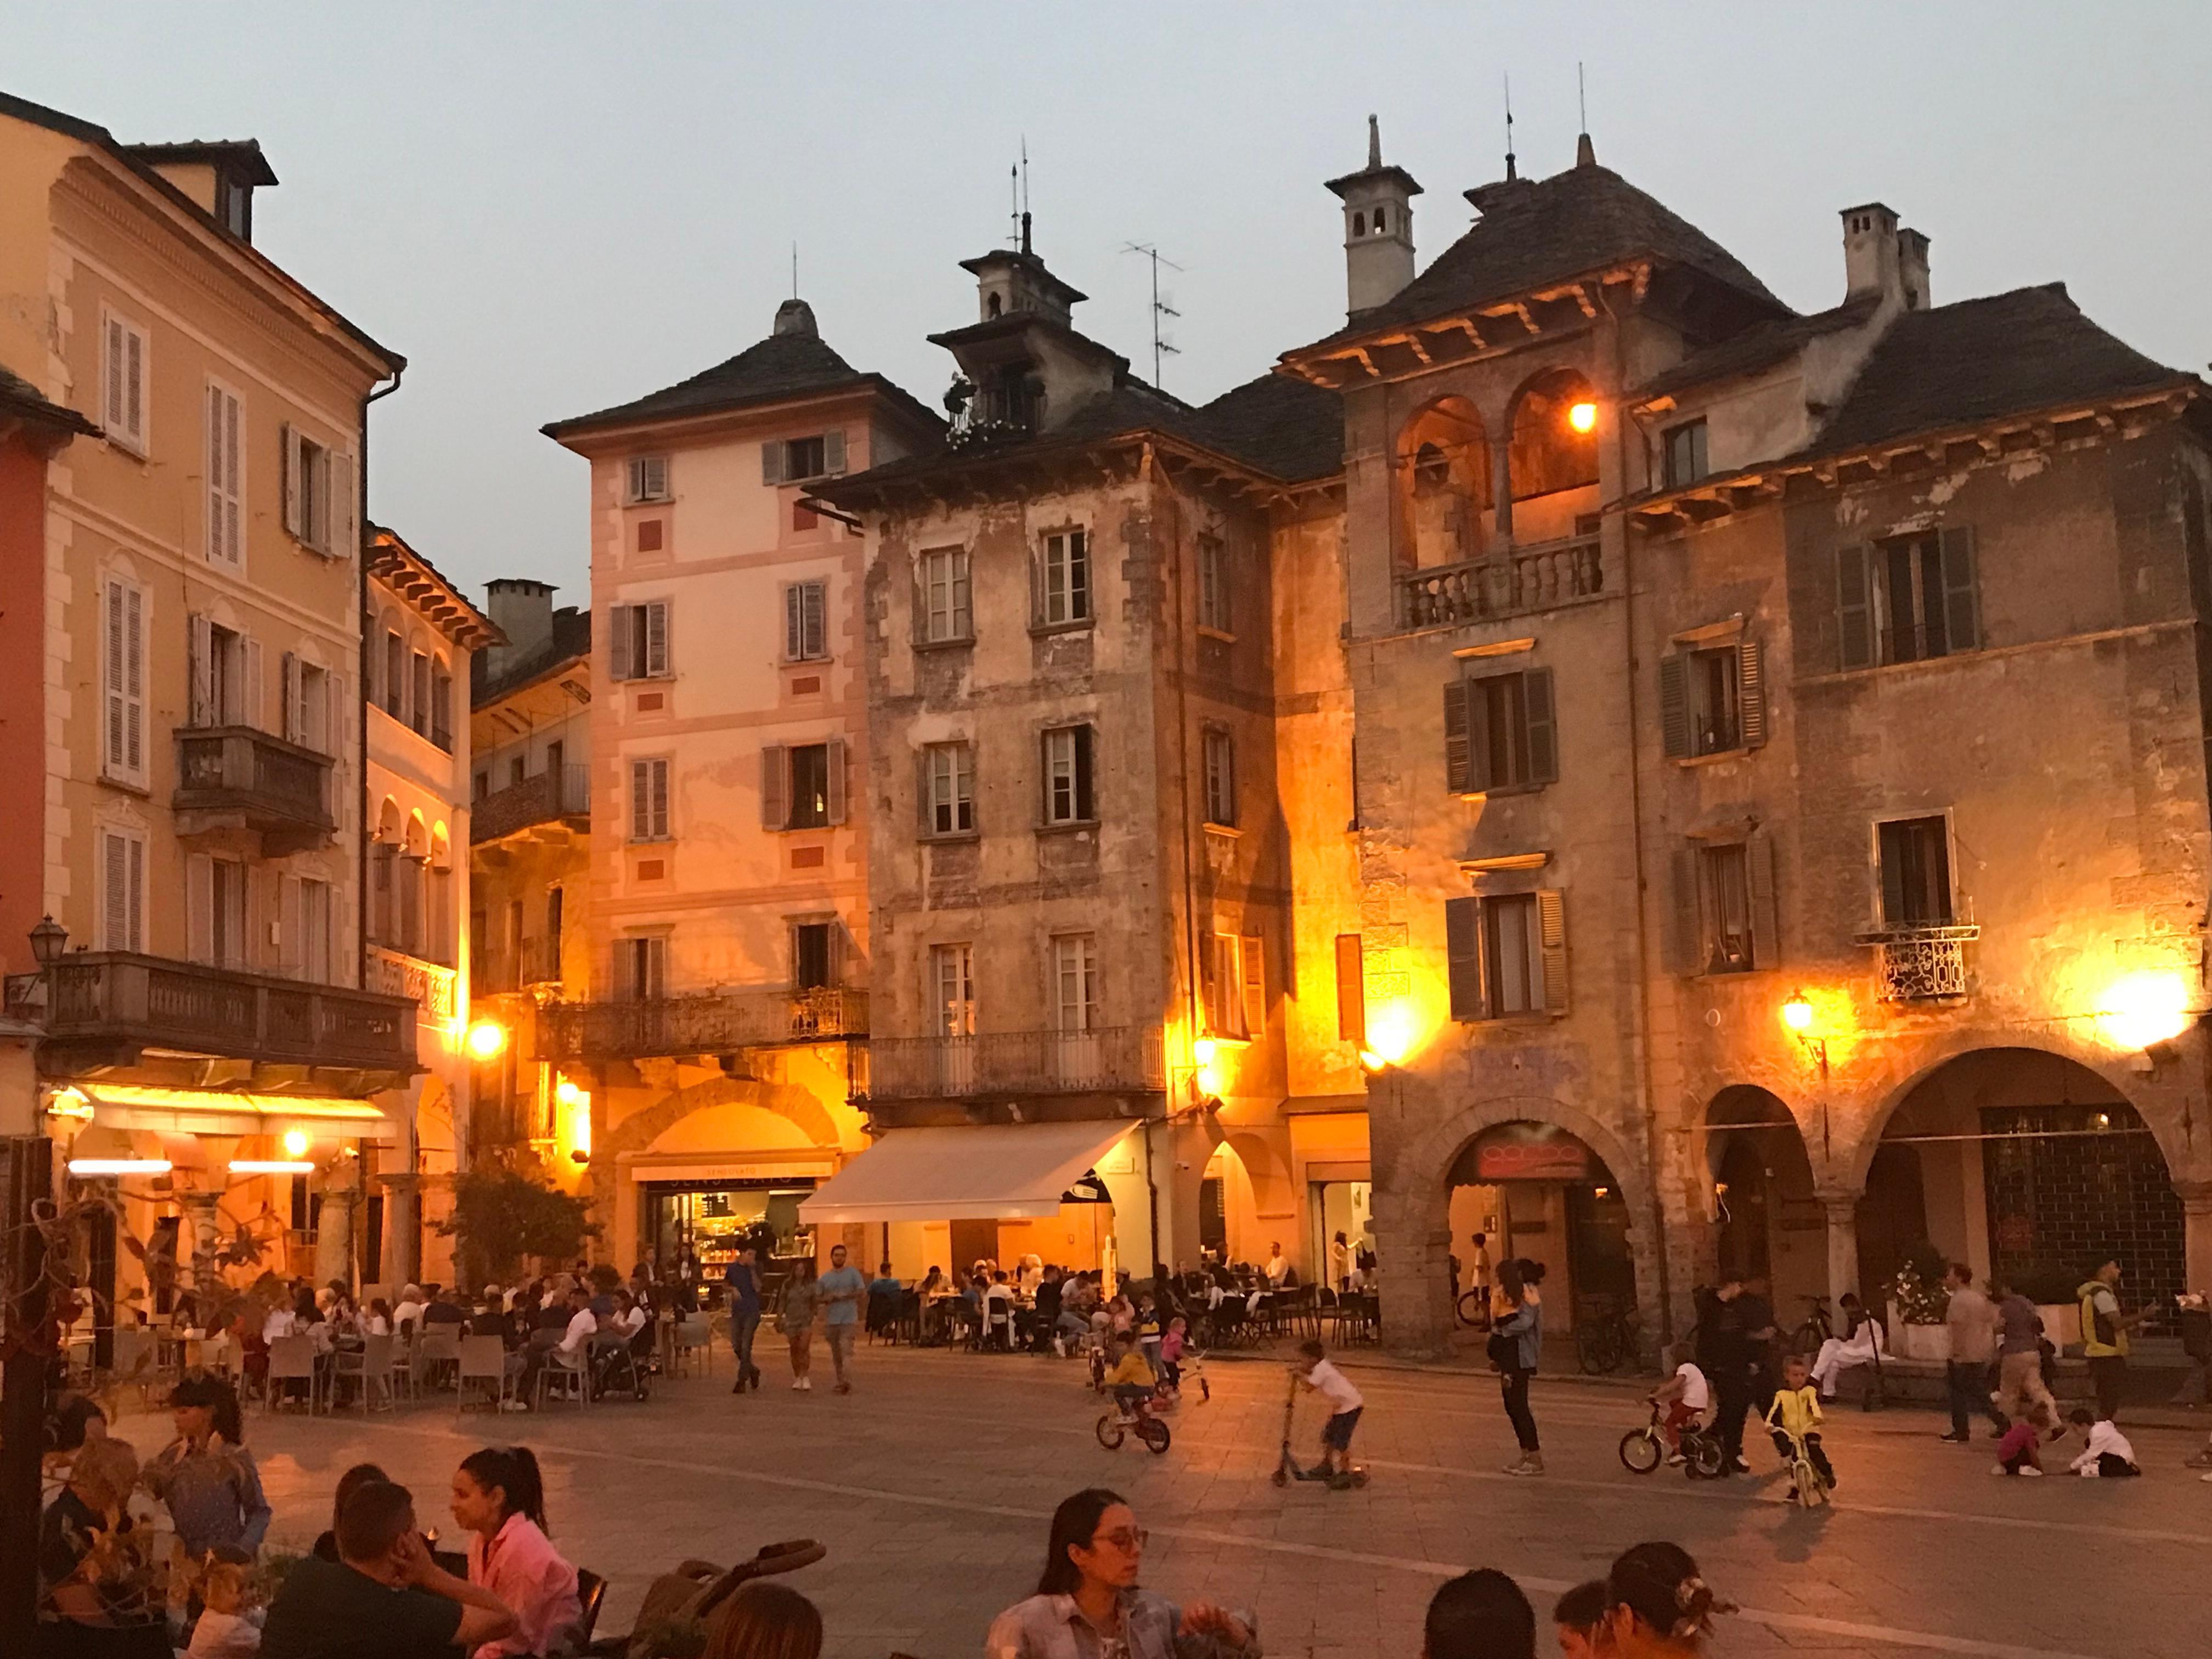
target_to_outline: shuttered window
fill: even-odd
[[[664,935],[635,935],[616,941],[616,981],[618,996],[635,1001],[659,1000],[667,992],[668,940]]]
[[[1446,901],[1447,960],[1450,1013],[1456,1021],[1485,1021],[1540,1013],[1562,1013],[1567,1009],[1568,981],[1563,896],[1558,890],[1540,890],[1533,893],[1467,897]]]
[[[762,750],[761,779],[762,821],[763,827],[774,830],[814,829],[839,826],[846,819],[846,746],[842,739],[832,738],[823,743],[799,745],[768,745]]]
[[[610,677],[616,681],[667,678],[671,673],[670,629],[667,601],[655,600],[614,606],[611,613]]]
[[[1474,676],[1455,681],[1445,686],[1444,726],[1448,789],[1458,794],[1480,793],[1500,789],[1538,787],[1558,781],[1558,766],[1552,671],[1547,668]]]
[[[149,355],[147,333],[137,325],[110,313],[104,321],[102,423],[107,438],[142,455],[148,452],[149,375]]]
[[[846,469],[845,432],[838,429],[809,436],[768,441],[762,446],[763,482],[766,486],[793,483],[843,473]]]
[[[633,760],[630,766],[631,817],[630,840],[635,842],[665,841],[670,838],[669,761],[665,758]]]
[[[96,949],[105,951],[141,951],[144,950],[145,878],[146,841],[138,831],[104,828],[99,831],[100,924]]]
[[[219,385],[210,382],[207,387],[206,431],[207,509],[206,514],[206,555],[210,561],[235,568],[240,565],[244,550],[242,433],[243,421],[240,398]]]
[[[1233,615],[1230,580],[1224,544],[1217,537],[1201,536],[1197,540],[1198,619],[1200,627],[1225,635],[1233,633]]]
[[[1222,827],[1235,827],[1237,823],[1237,809],[1234,744],[1231,732],[1211,726],[1203,732],[1204,805],[1206,823]]]
[[[926,644],[969,640],[973,636],[969,556],[965,549],[933,550],[921,556],[918,638]]]
[[[331,981],[331,886],[327,881],[309,878],[289,877],[284,878],[283,914],[279,925],[283,970],[290,975],[319,984]]]
[[[629,504],[664,501],[671,499],[669,486],[669,458],[664,455],[631,458],[627,464],[626,489],[625,499]]]
[[[1877,825],[1877,850],[1880,866],[1882,924],[1889,928],[1949,925],[1954,918],[1947,819],[1940,814],[1914,818],[1885,821]]]
[[[784,659],[792,662],[818,660],[829,656],[826,638],[826,581],[811,580],[786,585],[784,589],[785,630]]]
[[[1849,669],[1929,659],[1983,648],[1975,544],[1971,526],[1955,526],[1929,532],[1839,548],[1835,555],[1839,668]]]
[[[1215,932],[1206,937],[1201,957],[1201,995],[1209,1035],[1241,1040],[1248,1035],[1245,956],[1246,940],[1238,934]]]
[[[104,583],[102,646],[103,723],[103,774],[110,778],[143,787],[147,780],[146,732],[147,615],[144,591],[133,583],[112,576]]]
[[[288,532],[307,548],[331,557],[346,556],[355,541],[352,499],[354,479],[352,459],[287,422],[279,428],[284,520]]]
[[[1660,659],[1660,708],[1665,754],[1672,757],[1686,758],[1755,748],[1764,744],[1766,728],[1762,650],[1757,641],[1741,640],[1728,645],[1682,651]]]

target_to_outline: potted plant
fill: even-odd
[[[1887,1319],[1892,1351],[1899,1358],[1942,1362],[1950,1358],[1949,1334],[1946,1322],[1949,1296],[1945,1285],[1945,1265],[1932,1247],[1923,1245],[1901,1264],[1887,1287]]]

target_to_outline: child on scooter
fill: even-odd
[[[1352,1486],[1349,1449],[1354,1430],[1364,1409],[1364,1396],[1326,1357],[1326,1350],[1317,1340],[1301,1344],[1299,1361],[1293,1364],[1293,1372],[1301,1384],[1323,1395],[1333,1410],[1322,1430],[1323,1462],[1310,1473],[1316,1477],[1326,1476],[1334,1490]]]
[[[1114,1338],[1115,1363],[1106,1373],[1103,1382],[1112,1391],[1123,1421],[1133,1420],[1139,1402],[1152,1395],[1157,1380],[1153,1370],[1131,1335],[1124,1334]]]
[[[1686,1460],[1680,1444],[1682,1429],[1698,1424],[1711,1402],[1710,1385],[1701,1369],[1694,1363],[1692,1346],[1681,1342],[1669,1350],[1667,1356],[1674,1371],[1650,1397],[1650,1402],[1668,1408],[1661,1427],[1668,1445],[1670,1463],[1680,1465]]]
[[[1829,1488],[1838,1484],[1817,1431],[1823,1421],[1817,1390],[1810,1382],[1808,1364],[1803,1356],[1793,1353],[1784,1362],[1783,1383],[1765,1416],[1776,1449],[1787,1466],[1794,1456],[1794,1443],[1802,1440],[1807,1457]]]

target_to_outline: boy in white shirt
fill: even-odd
[[[2094,1418],[2087,1408],[2078,1407],[2069,1413],[2069,1421],[2087,1431],[2087,1444],[2069,1466],[2075,1474],[2086,1478],[2122,1478],[2137,1476],[2142,1473],[2134,1458],[2132,1445],[2108,1418]]]
[[[1670,1449],[1669,1463],[1680,1465],[1686,1460],[1680,1447],[1681,1429],[1698,1423],[1711,1403],[1710,1383],[1700,1368],[1693,1362],[1692,1347],[1686,1344],[1679,1344],[1670,1350],[1668,1358],[1675,1363],[1673,1373],[1650,1396],[1651,1402],[1668,1407],[1661,1425]]]
[[[1301,1360],[1292,1367],[1298,1382],[1322,1395],[1333,1410],[1322,1430],[1323,1461],[1311,1474],[1328,1476],[1333,1489],[1342,1490],[1353,1486],[1348,1455],[1352,1437],[1364,1407],[1364,1396],[1325,1356],[1325,1351],[1319,1340],[1308,1340],[1300,1346]]]

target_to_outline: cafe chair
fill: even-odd
[[[590,1364],[588,1347],[580,1347],[574,1355],[565,1354],[556,1348],[547,1351],[545,1362],[538,1373],[533,1405],[541,1409],[551,1397],[569,1398],[580,1406],[588,1407],[592,1401]]]
[[[496,1409],[510,1396],[511,1386],[504,1346],[498,1337],[470,1335],[461,1339],[456,1361],[458,1370],[456,1387],[458,1408],[465,1411],[469,1404],[471,1385],[488,1385],[490,1407]]]
[[[277,1337],[269,1344],[269,1363],[265,1376],[264,1404],[271,1412],[282,1408],[291,1382],[304,1382],[305,1402],[311,1414],[319,1408],[319,1389],[313,1340],[305,1334]]]
[[[404,1380],[411,1394],[426,1388],[436,1389],[445,1387],[459,1364],[464,1328],[457,1325],[446,1324],[425,1328],[417,1338]]]
[[[333,1357],[331,1380],[333,1390],[338,1382],[352,1378],[358,1385],[356,1402],[364,1415],[374,1410],[391,1410],[395,1403],[392,1382],[396,1339],[389,1336],[370,1336],[363,1339],[360,1349],[340,1349]],[[380,1392],[383,1404],[376,1403]]]
[[[712,1328],[708,1320],[702,1316],[690,1316],[678,1319],[675,1334],[677,1369],[679,1374],[688,1373],[693,1354],[701,1353],[705,1356],[700,1362],[705,1376],[713,1376],[714,1343]]]

